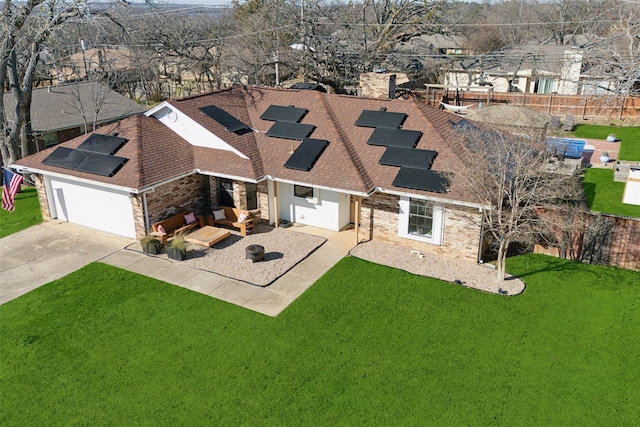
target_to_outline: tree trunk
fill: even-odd
[[[497,280],[499,284],[505,279],[506,271],[506,261],[507,253],[509,245],[509,242],[502,240],[498,249],[497,264]]]

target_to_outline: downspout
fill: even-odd
[[[150,232],[149,220],[147,204],[146,192],[143,192],[142,195],[145,224],[145,229],[147,234],[151,233]]]
[[[355,200],[355,222],[354,226],[355,236],[355,243],[356,247],[358,245],[359,235],[360,219],[361,203],[362,197],[356,195]]]
[[[274,205],[274,218],[275,216],[274,224],[276,228],[279,227],[279,216],[278,195],[278,185],[277,181],[273,181],[274,183],[274,191],[273,195]]]
[[[481,210],[482,214],[480,236],[478,249],[477,260],[478,264],[483,263],[482,258],[482,250],[484,239],[484,229],[485,217],[485,213],[484,209]]]

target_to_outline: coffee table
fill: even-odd
[[[185,236],[185,241],[196,244],[209,247],[231,235],[230,231],[206,225],[195,231]]]

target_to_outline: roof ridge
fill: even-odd
[[[251,130],[251,140],[253,144],[253,148],[255,149],[254,153],[248,154],[248,156],[254,169],[254,172],[257,178],[262,178],[264,175],[264,166],[261,153],[258,145],[258,141],[254,133],[256,133],[251,120],[251,116],[249,113],[249,108],[247,104],[247,91],[245,85],[241,90],[242,98],[242,102],[244,107],[244,111],[247,115],[249,126]],[[230,88],[235,90],[235,87]]]
[[[330,104],[326,95],[323,97],[321,93],[321,98],[324,105],[334,126],[343,142],[351,160],[359,174],[362,181],[365,184],[367,192],[375,187],[372,180],[367,171],[355,148],[351,142],[348,135]]]

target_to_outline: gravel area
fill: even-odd
[[[232,230],[230,236],[209,248],[189,243],[188,248],[187,259],[183,261],[172,261],[190,267],[212,272],[230,278],[261,286],[267,286],[293,267],[326,241],[326,238],[297,232],[290,229],[276,228],[261,224],[256,224],[254,233],[248,235],[244,237]],[[254,244],[263,246],[265,250],[264,262],[254,262],[246,257],[246,247]],[[140,243],[136,243],[127,248],[132,250],[141,251]],[[167,254],[160,254],[159,258],[167,259]]]
[[[497,270],[473,262],[445,256],[426,253],[413,253],[409,249],[393,244],[376,241],[369,241],[358,245],[351,251],[351,255],[366,260],[380,264],[404,270],[413,274],[438,278],[442,280],[451,282],[462,281],[461,285],[493,293],[507,295],[515,295],[524,291],[525,286],[521,279],[512,277],[497,284],[496,280]]]

